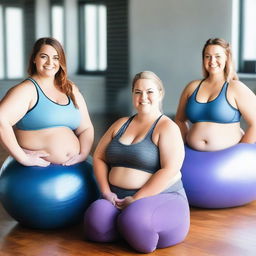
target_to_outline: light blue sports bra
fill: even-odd
[[[218,96],[213,100],[206,103],[202,103],[197,101],[196,99],[200,86],[204,80],[202,80],[198,87],[197,87],[193,93],[188,99],[185,110],[187,118],[193,123],[200,122],[228,123],[235,123],[240,121],[241,115],[240,111],[232,106],[228,101],[227,94],[228,82],[225,82]]]
[[[75,108],[75,107],[71,99],[68,97],[69,102],[65,105],[58,104],[47,97],[42,90],[35,80],[31,78],[26,78],[34,84],[37,91],[37,101],[35,105],[22,117],[22,119],[17,122],[16,127],[21,130],[37,130],[49,128],[54,127],[67,127],[73,130],[77,129],[80,125],[81,117],[79,109]]]

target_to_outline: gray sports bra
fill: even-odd
[[[124,133],[131,122],[136,115],[134,115],[127,120],[123,125],[109,144],[106,149],[106,161],[110,167],[123,167],[132,168],[144,171],[150,173],[154,173],[161,168],[160,161],[159,148],[154,144],[152,140],[152,136],[155,126],[162,116],[162,115],[155,121],[146,135],[140,142],[128,145],[124,144],[119,141],[120,138]]]

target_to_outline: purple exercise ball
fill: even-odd
[[[197,151],[185,145],[185,159],[182,168],[182,179],[189,203],[192,206],[204,208],[223,208],[239,206],[246,204],[256,199],[256,144],[241,143],[223,150],[207,152]]]

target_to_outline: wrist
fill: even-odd
[[[85,160],[86,160],[89,154],[86,152],[80,152],[79,154],[82,159]]]

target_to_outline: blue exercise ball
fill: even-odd
[[[91,202],[99,198],[99,191],[93,175],[93,169],[91,164],[87,161],[70,166],[55,165],[53,164],[47,167],[39,167],[35,166],[31,167],[23,166],[11,157],[8,157],[1,168],[0,175],[0,199],[3,206],[7,212],[11,216],[21,224],[28,227],[43,229],[50,229],[63,227],[78,222],[82,219],[84,212]]]
[[[249,203],[256,199],[256,144],[241,143],[223,150],[208,152],[197,151],[185,146],[185,157],[181,171],[182,173],[182,180],[188,199],[190,205],[203,208],[223,208],[239,206]]]

